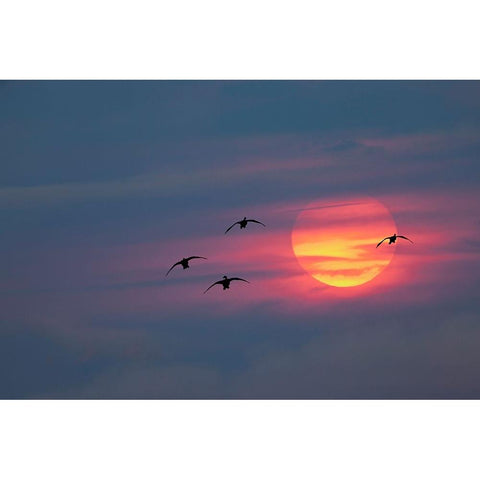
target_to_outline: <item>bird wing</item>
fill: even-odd
[[[378,248],[378,246],[379,246],[386,240],[390,238],[391,237],[385,237],[382,241],[377,244],[376,248]]]
[[[198,258],[203,259],[207,259],[206,257],[198,256],[191,256],[189,257],[185,260],[190,261],[192,259]]]
[[[225,232],[225,234],[232,228],[237,224],[239,224],[238,220],[237,222],[236,222],[229,227]]]
[[[249,219],[249,220],[246,221],[248,222],[252,222],[260,224],[264,226],[265,228],[266,226],[266,225],[259,221],[253,219]]]
[[[415,243],[406,237],[401,235],[397,235],[398,238],[402,238],[407,240],[411,242],[412,244]]]
[[[166,274],[166,277],[174,267],[182,263],[180,262],[182,261],[180,261],[176,263],[170,268]]]
[[[232,280],[238,280],[243,281],[249,283],[250,283],[250,282],[244,279],[237,277],[233,277],[228,280],[234,281]]]
[[[214,283],[210,286],[204,291],[204,294],[211,288],[217,284],[221,284],[222,282],[223,281],[218,281]]]

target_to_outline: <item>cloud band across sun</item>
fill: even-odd
[[[375,246],[379,240],[396,231],[395,223],[388,209],[375,199],[363,198],[354,201],[334,204],[328,209],[320,202],[310,204],[298,215],[292,234],[292,248],[301,266],[318,281],[337,287],[350,287],[364,284],[379,275],[392,259],[394,248],[385,248],[376,251]]]

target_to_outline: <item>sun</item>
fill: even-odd
[[[395,250],[395,245],[383,245],[379,249],[374,248],[381,239],[396,232],[396,226],[391,214],[385,206],[373,198],[363,197],[354,199],[317,202],[307,205],[297,217],[292,233],[292,248],[301,266],[316,280],[335,287],[353,287],[369,282],[383,271],[391,261]]]

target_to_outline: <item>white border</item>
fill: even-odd
[[[0,19],[0,44],[2,48],[0,79],[60,78],[221,79],[343,79],[480,78],[478,18],[473,1],[441,2],[330,1],[264,2],[187,1],[177,2],[148,2],[88,1],[78,2],[21,0],[2,4]],[[0,408],[3,477],[9,479],[46,477],[50,479],[159,478],[247,479],[318,478],[379,479],[478,478],[476,455],[476,433],[479,429],[479,404],[475,401],[339,402],[319,401],[177,402],[161,401],[123,402],[1,401]]]
[[[319,479],[425,479],[478,478],[476,437],[480,426],[479,403],[475,401],[29,401],[21,402],[5,401],[0,404],[0,418],[2,426],[2,471],[9,480],[20,478],[79,479],[183,478],[228,479]]]
[[[0,44],[2,48],[0,78],[23,79],[275,79],[479,79],[480,75],[477,47],[480,43],[475,1],[443,2],[405,0],[400,3],[381,0],[300,0],[293,2],[262,0],[225,1],[221,0],[146,1],[85,0],[81,2],[66,2],[62,0],[19,0],[3,3],[0,18]]]

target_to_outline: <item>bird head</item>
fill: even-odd
[[[225,279],[229,278],[225,275],[222,277]]]

